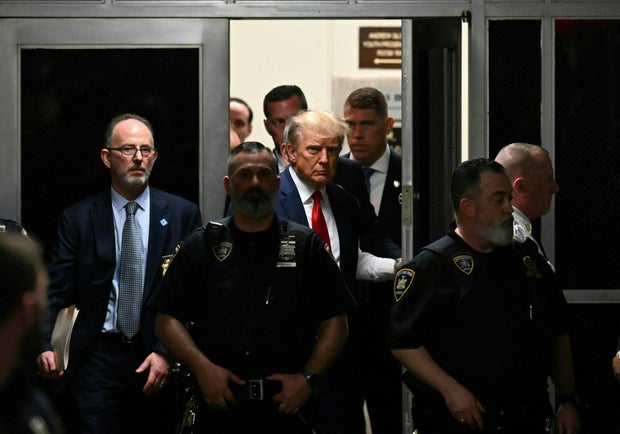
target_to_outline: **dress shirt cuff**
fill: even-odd
[[[358,253],[358,261],[356,273],[356,278],[360,280],[366,280],[376,282],[393,280],[395,271],[394,269],[395,259],[378,257],[366,252],[360,250]]]

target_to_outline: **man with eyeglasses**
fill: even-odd
[[[170,363],[163,346],[154,336],[154,314],[145,306],[178,242],[202,223],[200,212],[196,205],[184,199],[148,186],[148,181],[158,154],[154,144],[153,129],[148,120],[133,114],[123,114],[111,120],[105,132],[105,146],[99,155],[111,174],[111,188],[70,207],[63,212],[58,231],[58,242],[53,251],[50,266],[49,307],[43,349],[37,360],[39,370],[45,378],[58,380],[53,387],[70,429],[83,433],[136,433],[169,432],[174,426],[173,392],[166,387]],[[59,310],[73,304],[80,310],[71,335],[69,363],[65,371],[60,369],[50,342],[52,328]]]

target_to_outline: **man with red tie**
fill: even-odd
[[[281,184],[275,207],[276,213],[282,217],[311,227],[324,238],[338,264],[349,287],[355,287],[355,279],[373,280],[388,279],[393,275],[395,260],[390,258],[380,258],[359,250],[360,226],[359,201],[338,185],[332,182],[335,174],[339,156],[347,129],[345,122],[326,112],[304,111],[289,119],[284,132],[284,142],[290,166],[281,174]],[[318,399],[321,433],[342,432],[360,432],[364,423],[362,409],[354,398],[356,391],[356,341],[358,325],[357,312],[349,313],[350,338],[343,355],[323,384]]]

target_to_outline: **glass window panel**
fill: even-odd
[[[199,139],[199,52],[198,48],[142,49],[22,49],[21,54],[21,120],[22,216],[23,224],[49,248],[55,241],[58,218],[63,208],[111,185],[109,175],[99,156],[106,124],[114,115],[124,112],[133,112],[150,119],[155,131],[155,144],[160,154],[152,173],[150,185],[177,194],[197,203],[199,195],[198,151]]]
[[[493,158],[502,147],[513,142],[541,143],[541,134],[541,24],[540,20],[495,20],[489,23],[489,155]]]
[[[617,216],[620,205],[620,173],[618,169],[620,162],[620,85],[618,81],[620,74],[620,22],[613,20],[557,20],[556,25],[556,67],[555,71],[556,89],[556,176],[561,190],[556,197],[556,260],[560,273],[562,287],[569,289],[617,289],[620,281],[620,269],[614,261],[620,233]]]

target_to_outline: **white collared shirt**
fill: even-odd
[[[321,204],[323,213],[326,223],[330,239],[331,251],[338,264],[340,264],[340,259],[339,236],[337,227],[330,201],[325,188],[320,190],[322,196],[322,200]],[[312,213],[313,203],[312,194],[316,191],[301,180],[292,166],[291,166],[289,170],[293,181],[296,187],[302,202],[307,219],[308,226],[312,228]]]
[[[370,177],[370,192],[369,190],[370,201],[374,208],[377,215],[379,215],[380,207],[389,165],[390,151],[391,153],[390,146],[386,145],[386,151],[369,167],[375,170]],[[351,151],[349,158],[356,161],[356,159]]]
[[[279,152],[274,151],[274,155],[275,154],[278,166],[278,169],[279,173],[283,172],[288,167],[288,163],[287,163]]]
[[[126,218],[125,206],[129,201],[123,197],[112,188],[111,190],[112,208],[114,223],[114,230],[116,266],[112,282],[112,289],[108,304],[105,321],[103,327],[103,332],[117,332],[119,331],[116,325],[119,288],[120,257],[121,253],[122,235],[123,228]],[[142,255],[143,261],[142,266],[143,282],[145,274],[147,256],[150,220],[150,191],[148,185],[144,192],[134,200],[140,205],[136,210],[135,217],[141,229],[142,241]]]
[[[517,207],[513,206],[513,234],[515,239],[520,243],[524,243],[529,238],[536,244],[539,254],[546,260],[553,272],[555,272],[555,267],[546,256],[537,240],[532,236],[532,224],[528,217],[521,211]]]
[[[367,252],[360,251],[358,239],[358,260],[356,270],[356,278],[361,280],[380,281],[391,280],[394,275],[394,259],[377,257]],[[322,208],[328,229],[332,253],[338,264],[340,264],[340,254],[338,230],[332,208],[327,195],[325,189],[322,189]],[[313,202],[312,195],[315,191],[301,180],[296,173],[292,166],[289,170],[301,199],[309,226],[311,227]]]

